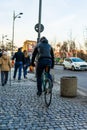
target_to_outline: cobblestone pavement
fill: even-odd
[[[77,97],[73,98],[65,98],[60,96],[59,87],[59,85],[55,83],[54,82],[53,93],[52,102],[48,109],[46,107],[44,101],[44,97],[43,93],[40,97],[37,97],[36,92],[36,82],[31,79],[34,79],[35,74],[28,74],[29,79],[25,80],[23,78],[21,82],[11,80],[11,86],[10,86],[8,81],[8,84],[5,86],[1,86],[0,84],[0,130],[87,130],[87,97],[85,97],[81,95],[78,94]]]

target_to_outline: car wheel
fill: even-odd
[[[63,65],[64,71],[66,69],[65,65]]]
[[[73,72],[75,69],[75,67],[73,65],[72,68]]]

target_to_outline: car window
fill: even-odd
[[[67,61],[70,63],[72,63],[72,60],[70,59]]]
[[[72,63],[71,59],[67,58],[64,60],[70,63]]]
[[[72,61],[75,62],[83,62],[83,60],[79,58],[73,58]]]

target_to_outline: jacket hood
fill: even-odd
[[[48,43],[48,40],[44,37],[43,36],[40,40],[40,42],[44,43]]]

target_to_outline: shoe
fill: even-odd
[[[38,90],[37,95],[40,96],[41,96],[42,92],[39,92]]]
[[[17,79],[13,77],[13,80]]]
[[[20,80],[22,79],[18,79],[18,82],[22,81]]]
[[[26,75],[24,78],[27,79]]]
[[[2,86],[4,86],[4,83],[2,83]]]

